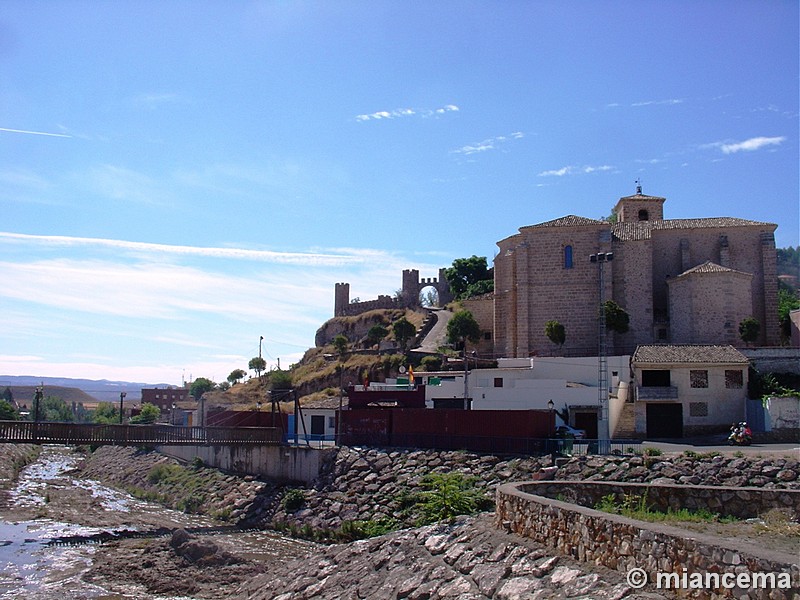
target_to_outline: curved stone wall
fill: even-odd
[[[682,590],[686,596],[788,599],[800,593],[800,568],[796,557],[740,542],[703,534],[690,534],[677,527],[639,521],[574,504],[560,499],[570,497],[591,505],[607,494],[641,494],[643,489],[648,489],[648,498],[663,498],[671,507],[680,498],[687,499],[697,486],[668,486],[589,482],[549,482],[508,483],[498,487],[496,497],[496,525],[554,548],[570,557],[626,572],[638,567],[645,570],[651,582],[656,580],[657,573],[789,573],[793,589],[757,590],[743,591],[739,589],[719,589],[709,596],[707,590]],[[752,488],[713,488],[720,495],[730,493],[742,500],[739,504],[744,514],[749,513],[744,504],[799,509],[800,490],[759,490]],[[725,506],[725,512],[732,514],[734,502],[729,499]],[[704,493],[698,488],[697,498],[702,500]],[[687,493],[682,495],[675,488],[685,489]],[[759,491],[765,496],[756,501]],[[698,499],[697,507],[704,502]]]

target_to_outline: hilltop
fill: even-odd
[[[322,398],[338,397],[340,382],[345,386],[363,382],[365,378],[371,381],[382,381],[400,374],[399,368],[407,364],[408,359],[402,353],[391,353],[387,350],[396,345],[391,325],[403,316],[421,333],[418,338],[424,337],[424,324],[429,317],[427,311],[406,309],[375,309],[356,316],[335,317],[328,320],[318,329],[315,338],[316,346],[307,350],[302,359],[289,368],[293,385],[302,403]],[[262,383],[256,378],[234,385],[224,392],[217,390],[206,394],[206,402],[241,410],[252,410],[258,401],[266,403],[269,378],[269,372]],[[343,335],[348,339],[349,347],[343,363],[343,371],[340,377],[338,369],[340,364],[336,350],[332,343],[336,335]],[[383,325],[389,332],[379,345],[372,345],[368,339],[368,332],[374,325]],[[415,338],[409,346],[414,347],[419,340]]]

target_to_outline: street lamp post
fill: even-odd
[[[124,399],[126,396],[126,392],[122,391],[121,393],[120,391],[120,404],[119,413],[120,411],[119,419],[119,423],[123,425],[123,403]]]
[[[171,405],[171,423],[173,427],[175,424],[175,420],[176,404],[173,402]]]
[[[598,437],[600,441],[598,451],[602,454],[607,453],[610,437],[610,430],[608,396],[607,351],[605,309],[605,293],[604,264],[613,260],[613,253],[599,253],[590,255],[590,262],[598,265],[599,273],[599,292],[600,308],[598,322],[598,400],[600,411],[598,422]]]

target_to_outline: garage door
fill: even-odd
[[[646,416],[647,418],[647,432],[646,434],[649,439],[654,438],[678,438],[683,437],[683,427],[682,404],[676,403],[648,403]]]

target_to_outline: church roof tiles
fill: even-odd
[[[653,231],[666,230],[721,228],[756,226],[776,228],[774,224],[731,217],[715,217],[711,218],[677,219],[654,221],[622,222],[612,225],[612,232],[617,239],[627,241],[650,239]]]
[[[748,364],[748,358],[734,347],[729,345],[646,345],[638,346],[632,358],[632,363],[715,363],[738,364]]]

